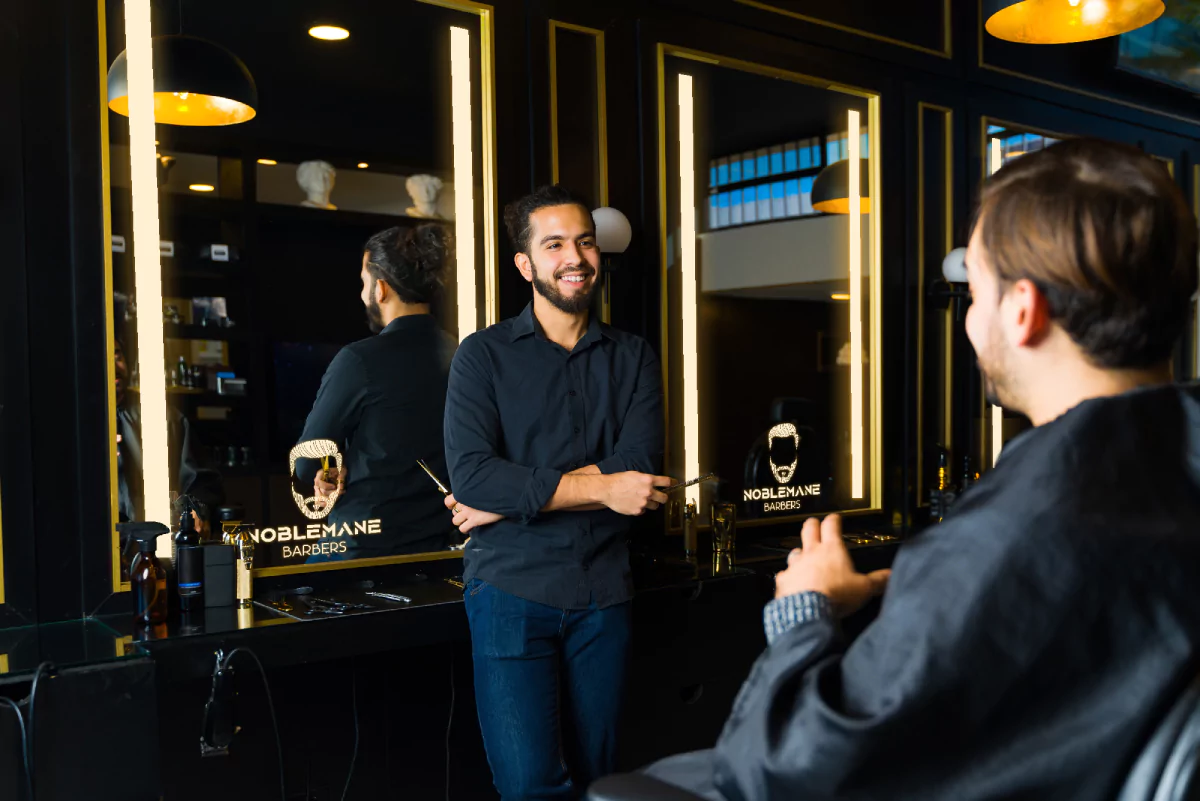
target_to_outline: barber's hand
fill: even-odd
[[[336,482],[330,482],[325,480],[325,470],[318,470],[314,479],[314,494],[319,498],[329,497],[336,489],[340,493],[343,489],[347,473],[347,469],[343,467],[340,471],[334,467],[329,472],[337,476]]]
[[[776,598],[812,591],[820,592],[829,598],[835,612],[839,617],[849,615],[864,606],[870,599],[884,593],[891,570],[879,570],[865,575],[855,570],[843,538],[840,515],[829,515],[822,522],[813,517],[806,521],[802,530],[803,549],[795,549],[789,555],[787,569],[776,575]]]
[[[504,519],[503,515],[474,509],[455,501],[453,493],[445,497],[445,505],[453,514],[452,522],[462,534],[467,534],[473,529],[479,526],[488,525]]]
[[[676,482],[672,478],[631,471],[612,474],[608,478],[608,491],[603,505],[622,515],[639,516],[645,512],[657,509],[668,500],[666,494],[659,489],[671,486]]]

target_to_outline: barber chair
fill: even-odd
[[[1196,769],[1200,748],[1200,677],[1192,682],[1163,719],[1135,763],[1116,801],[1200,801],[1200,781],[1196,780]],[[614,774],[591,784],[586,801],[706,801],[701,797],[643,774]]]

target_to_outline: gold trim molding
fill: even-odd
[[[557,33],[559,29],[590,35],[595,39],[596,59],[597,127],[597,158],[599,185],[599,206],[603,207],[609,204],[608,192],[607,111],[605,54],[605,36],[602,30],[557,20],[550,18],[548,26],[549,65],[551,172],[552,183],[559,183],[558,84],[557,57]],[[611,298],[606,275],[601,288],[601,320],[605,323],[611,322]]]
[[[929,111],[942,114],[944,143],[943,231],[944,237],[943,247],[946,254],[953,248],[953,112],[951,108],[921,101],[917,105],[917,127],[918,215],[917,242],[918,246],[917,419],[916,487],[918,508],[927,506],[924,457],[925,443],[924,439],[925,295],[926,282],[925,277],[926,254],[925,241],[925,113]],[[944,447],[949,448],[953,431],[952,419],[953,333],[953,304],[945,311],[943,349],[945,385],[943,389],[943,429],[941,433]]]
[[[777,7],[761,0],[733,0],[739,4],[755,8],[763,11],[793,18],[804,22],[829,28],[947,59],[953,58],[952,42],[951,0],[943,0],[942,19],[942,50],[934,49],[852,27]]]

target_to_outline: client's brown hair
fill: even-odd
[[[1167,360],[1187,321],[1190,302],[1198,287],[1197,221],[1164,165],[1130,145],[1083,138],[1065,141],[1022,157],[996,174],[982,189],[976,220],[989,261],[1003,289],[1022,279],[1029,279],[1047,299],[1052,318],[1096,365],[1107,368],[1146,368]]]

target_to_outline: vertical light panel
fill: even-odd
[[[167,524],[171,522],[168,452],[164,332],[161,312],[162,300],[157,181],[156,168],[151,16],[151,0],[125,0],[125,15],[129,110],[134,275],[136,297],[141,310],[136,323],[140,390],[143,503],[145,520]]]
[[[849,263],[850,382],[851,484],[851,497],[856,500],[862,499],[864,491],[863,462],[863,403],[862,324],[862,256],[861,160],[860,112],[851,109],[848,113],[848,145]],[[871,204],[878,204],[879,198],[871,198]]]
[[[477,313],[475,255],[474,186],[472,142],[472,127],[470,33],[465,28],[451,27],[452,115],[455,200],[455,226],[457,277],[457,311],[460,342],[477,329]]]
[[[684,464],[685,476],[690,479],[699,475],[698,351],[698,310],[696,241],[697,237],[695,203],[693,91],[693,80],[691,75],[680,74],[678,85],[679,119],[680,233],[682,255],[681,262],[682,354],[683,389]],[[686,498],[700,504],[700,485],[694,485],[686,489]]]
[[[1003,444],[1003,409],[999,406],[993,405],[991,411],[992,443],[992,465],[994,466],[998,460]],[[1002,141],[998,138],[991,139],[989,175],[993,175],[1000,170],[1003,165],[1002,148]]]

